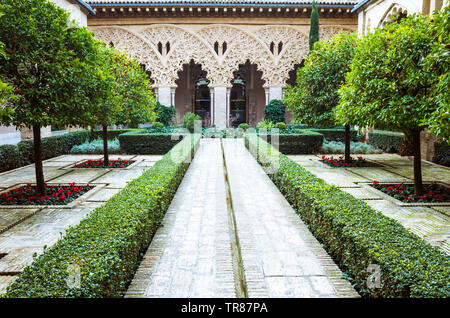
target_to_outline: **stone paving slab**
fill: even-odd
[[[126,297],[223,297],[227,298],[236,296],[232,261],[230,237],[228,231],[228,224],[225,188],[221,153],[219,140],[202,140],[199,148],[165,216],[162,224],[157,231],[127,292]]]
[[[79,183],[88,183],[95,180],[99,177],[109,172],[107,169],[91,169],[87,168],[85,169],[74,169],[56,178],[51,180],[52,183],[68,183],[72,182]]]
[[[103,202],[105,202],[109,200],[114,194],[118,193],[121,189],[116,189],[104,188],[92,195],[87,198],[86,201]]]
[[[35,214],[39,209],[13,209],[15,210],[7,209],[0,209],[0,233],[4,232],[13,226],[19,223],[29,217]]]
[[[134,160],[138,160],[149,161],[155,162],[160,160],[164,156],[160,155],[138,155],[133,158]]]
[[[318,242],[309,231],[303,222],[245,147],[242,140],[236,139],[222,139],[224,148],[233,205],[242,256],[246,282],[249,297],[359,297],[349,282],[342,278],[342,273]]]
[[[108,173],[103,175],[96,179],[91,181],[92,184],[99,183],[108,183],[110,187],[121,188],[125,187],[128,182],[140,176],[144,171],[147,167],[134,167],[131,169],[117,169],[113,170]]]
[[[35,183],[35,171],[34,166],[27,166],[21,169],[17,169],[11,172],[0,175],[0,185],[7,188],[13,186],[17,184],[30,183]],[[63,174],[67,173],[67,171],[61,170],[56,167],[43,167],[44,175],[45,180],[48,181],[53,179]]]

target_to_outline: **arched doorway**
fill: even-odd
[[[195,82],[194,100],[193,102],[194,108],[193,112],[201,117],[203,127],[209,127],[211,124],[211,106],[210,89],[208,86],[209,82],[206,78],[206,74],[201,74]]]
[[[237,127],[239,124],[247,122],[247,100],[248,102],[246,84],[245,80],[239,72],[232,81],[232,87],[230,93],[230,112],[229,125],[232,127]]]

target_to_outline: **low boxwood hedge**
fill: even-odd
[[[19,149],[16,145],[12,145],[6,144],[4,145],[0,145],[0,172],[1,172],[14,169],[24,165],[24,161],[19,151]]]
[[[377,148],[381,149],[385,152],[392,153],[400,153],[400,147],[402,146],[404,138],[404,134],[400,132],[382,131],[374,131],[369,133],[369,143],[373,146]]]
[[[344,142],[345,140],[345,129],[335,129],[337,128],[331,129],[320,129],[310,128],[312,129],[308,129],[308,130],[322,134],[326,140]],[[352,141],[357,141],[357,136],[358,132],[357,131],[352,129],[350,132],[350,137]]]
[[[167,153],[171,149],[181,140],[183,139],[183,134],[177,139],[173,139],[171,133],[149,133],[145,130],[141,130],[139,131],[135,131],[122,134],[118,137],[120,143],[120,147],[125,153],[129,154],[152,155],[159,155]]]
[[[433,161],[434,162],[445,166],[450,167],[450,145],[436,143],[435,146],[435,151]]]
[[[328,184],[288,158],[263,141],[256,143],[255,138],[246,137],[246,146],[252,145],[249,149],[259,149],[258,160],[264,167],[273,164],[276,157],[280,165],[275,174],[269,174],[272,180],[308,226],[311,231],[344,272],[348,273],[362,295],[373,297],[450,297],[450,257],[405,229],[401,224],[373,209],[363,201],[358,199],[334,186]],[[369,264],[378,264],[381,270],[381,288],[369,289],[366,284],[369,276],[368,268]]]
[[[103,205],[92,212],[76,226],[69,228],[61,239],[32,262],[7,289],[6,293],[1,297],[119,297],[123,295],[137,268],[141,259],[164,215],[189,165],[188,158],[192,158],[200,138],[192,135],[183,140],[151,168],[132,181]],[[68,265],[80,266],[81,288],[70,288],[67,283],[69,276]]]
[[[307,154],[316,153],[322,145],[324,140],[324,136],[320,133],[314,132],[307,130],[306,130],[293,134],[282,134],[278,135],[279,141],[279,151],[286,155],[301,154]],[[272,139],[270,133],[268,134],[259,133],[259,135],[270,143]]]

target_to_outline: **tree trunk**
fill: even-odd
[[[414,157],[414,191],[415,195],[422,195],[423,193],[422,173],[421,168],[421,159],[420,138],[420,130],[413,131],[412,138]]]
[[[345,162],[350,162],[351,158],[350,160],[350,125],[345,125]]]
[[[104,160],[106,166],[109,162],[108,146],[107,131],[107,127],[106,125],[102,125],[103,131],[103,144]]]
[[[37,192],[41,194],[41,195],[45,195],[46,194],[46,190],[44,182],[44,178],[42,160],[42,154],[41,131],[41,127],[37,125],[34,125],[33,128],[34,155],[35,159],[35,168],[36,180]]]

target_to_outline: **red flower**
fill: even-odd
[[[40,199],[40,201],[43,201],[47,198],[45,196],[41,196]]]
[[[379,181],[373,181],[373,183],[374,185],[379,184]]]
[[[34,201],[35,199],[35,197],[34,196],[30,196],[26,199],[29,201]]]
[[[322,159],[325,159],[327,157],[324,155],[323,154]]]
[[[63,195],[59,197],[59,200],[62,201],[66,199],[64,195]]]
[[[413,198],[410,196],[406,196],[405,199],[410,200]]]
[[[418,197],[423,200],[426,200],[426,198],[427,197],[423,196]]]

